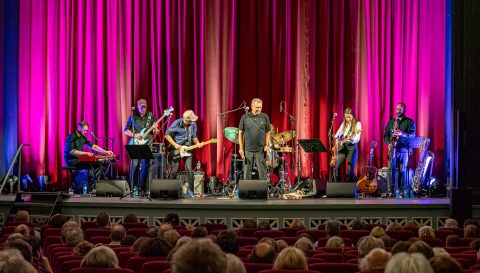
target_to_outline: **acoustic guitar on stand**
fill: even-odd
[[[373,153],[374,149],[376,146],[376,142],[372,140],[370,147],[369,158],[368,163],[368,167],[363,167],[362,169],[362,173],[361,177],[363,177],[358,181],[357,182],[357,186],[359,193],[363,193],[364,197],[367,193],[373,193],[378,190],[377,189],[378,186],[377,181],[377,175],[378,171],[376,167],[372,166]]]

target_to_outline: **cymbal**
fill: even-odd
[[[235,127],[227,127],[225,128],[223,133],[226,138],[232,142],[239,144],[238,135],[238,131],[239,129]]]
[[[286,132],[279,133],[274,136],[274,139],[279,142],[282,143],[288,142],[288,141],[292,140],[295,136],[296,135],[295,131],[284,131]]]
[[[288,153],[292,153],[293,151],[293,147],[286,146],[284,147],[280,147],[279,152]]]

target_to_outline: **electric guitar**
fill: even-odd
[[[168,109],[164,110],[164,114],[150,127],[147,129],[148,128],[143,128],[139,133],[141,136],[140,140],[134,137],[129,140],[128,145],[144,145],[146,144],[151,140],[147,138],[147,137],[151,131],[152,130],[157,127],[159,122],[167,116],[171,114],[174,109],[171,105]]]
[[[187,157],[191,155],[190,151],[194,149],[199,148],[212,143],[218,143],[220,139],[214,138],[213,139],[206,141],[190,146],[181,146],[178,150],[173,147],[173,145],[170,145],[169,150],[168,157],[169,161],[173,162],[177,162],[178,161],[182,158]]]

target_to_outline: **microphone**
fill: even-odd
[[[249,111],[249,107],[247,106],[244,107],[244,108],[247,113]]]
[[[281,101],[280,104],[280,112],[282,113],[284,111],[283,106],[283,101]]]
[[[131,111],[135,111],[135,107],[133,107],[132,106]]]
[[[98,139],[93,132],[94,131],[90,131],[90,133],[95,140],[98,141]]]

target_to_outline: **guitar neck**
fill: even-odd
[[[213,141],[211,140],[203,142],[202,142],[188,147],[184,149],[186,150],[184,151],[189,151],[197,148],[201,145],[206,145],[211,143]]]
[[[164,115],[159,119],[150,127],[149,128],[149,129],[145,131],[142,137],[143,138],[147,136],[158,124],[166,115]]]

